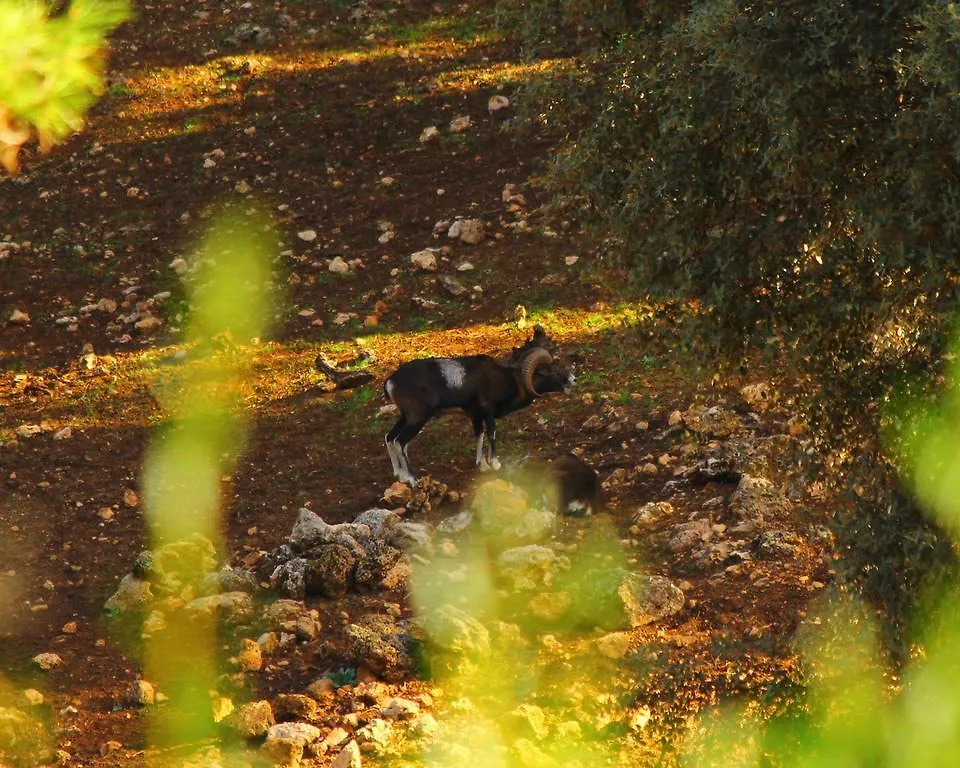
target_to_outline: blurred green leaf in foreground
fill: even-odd
[[[43,151],[83,126],[84,116],[104,87],[106,36],[131,15],[129,0],[74,0],[62,15],[51,17],[49,5],[35,0],[0,0],[0,155],[0,162],[9,173],[18,172],[20,147],[35,135]]]
[[[181,569],[182,595],[203,594],[203,583],[216,563],[215,550],[222,550],[221,498],[225,481],[246,443],[241,384],[248,375],[251,351],[267,328],[272,295],[269,262],[269,219],[255,209],[219,215],[193,257],[196,266],[191,283],[191,313],[185,337],[190,356],[180,369],[181,376],[157,393],[171,419],[167,428],[158,432],[147,451],[143,473],[143,488],[154,551],[172,543],[185,551],[199,553],[190,569]],[[163,631],[153,634],[147,646],[146,675],[168,696],[170,704],[154,719],[150,743],[165,746],[188,743],[216,735],[210,697],[219,673],[217,655],[217,614],[198,619],[180,611],[169,611]]]

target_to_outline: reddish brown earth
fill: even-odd
[[[143,712],[125,703],[125,692],[142,669],[136,645],[117,637],[101,607],[148,541],[139,493],[143,450],[166,420],[151,383],[164,376],[163,355],[139,355],[177,342],[184,294],[169,262],[187,253],[218,200],[262,200],[274,216],[279,273],[287,289],[274,339],[256,354],[249,444],[223,490],[223,559],[232,563],[283,542],[301,505],[333,522],[347,520],[377,503],[392,478],[382,436],[390,424],[376,415],[381,381],[399,361],[427,353],[506,352],[530,333],[516,327],[518,304],[548,326],[582,381],[577,395],[556,397],[503,421],[499,435],[502,455],[556,457],[576,447],[607,480],[618,468],[631,471],[612,490],[609,518],[652,571],[686,582],[687,605],[678,616],[637,632],[636,642],[660,644],[667,662],[641,694],[675,720],[726,693],[759,695],[795,679],[789,637],[828,568],[818,544],[807,542],[789,562],[754,562],[731,574],[703,572],[666,549],[660,536],[706,499],[729,496],[734,486],[715,484],[668,492],[669,468],[648,476],[631,470],[682,445],[683,432],[662,438],[669,414],[694,402],[724,403],[745,413],[735,380],[713,389],[681,376],[666,328],[654,319],[623,325],[598,321],[631,297],[616,289],[623,277],[596,259],[597,247],[570,222],[546,218],[534,182],[551,150],[551,137],[505,130],[515,110],[489,115],[486,100],[497,92],[514,98],[525,71],[515,45],[490,34],[490,7],[372,3],[359,21],[338,4],[186,6],[160,2],[144,6],[113,38],[110,90],[93,111],[87,128],[45,157],[28,153],[21,176],[0,182],[0,308],[0,668],[11,692],[30,686],[43,691],[50,730],[72,765],[140,765],[147,746]],[[329,632],[250,682],[259,695],[301,689],[323,671],[340,667],[339,613],[355,606],[316,601]],[[467,492],[474,477],[472,437],[466,420],[450,418],[430,426],[414,445],[414,459],[437,479]],[[312,365],[319,350],[338,360],[354,356],[357,335],[376,353],[374,385],[362,393],[327,393]],[[78,313],[80,307],[107,298],[123,303],[124,289],[135,284],[139,300],[170,290],[157,312],[164,325],[144,335],[103,312]],[[409,264],[409,254],[428,246],[446,248],[439,271],[483,290],[471,297],[454,297]],[[476,247],[433,236],[434,222],[457,216],[483,218],[489,237]],[[677,516],[631,534],[631,515],[643,502],[672,499]],[[277,39],[262,46],[225,40],[241,21],[267,26]],[[646,420],[649,429],[583,427],[612,403],[630,426]],[[45,650],[64,657],[61,669],[41,674],[29,660]],[[363,261],[349,277],[333,276],[325,266],[335,256]],[[756,434],[785,432],[784,414],[764,413]],[[471,115],[471,129],[454,136],[446,126],[457,115]],[[422,146],[419,133],[430,124],[441,129],[439,141]],[[43,423],[42,435],[17,439],[17,426]],[[795,528],[817,518],[801,497]],[[514,207],[501,196],[508,182],[526,197]],[[378,221],[390,220],[396,237],[380,244]],[[26,325],[5,323],[15,308],[30,314]],[[416,295],[438,302],[425,311],[411,301]],[[358,314],[341,327],[333,321],[339,311]],[[72,436],[54,441],[53,433],[68,425]],[[296,236],[309,228],[318,234],[312,243]],[[472,273],[454,270],[465,259],[475,264]],[[375,312],[380,323],[364,328],[362,319]],[[103,757],[103,745],[112,740],[122,746]],[[721,505],[713,522],[726,523]],[[82,355],[97,355],[90,370]]]

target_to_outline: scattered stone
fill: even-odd
[[[631,639],[629,634],[625,632],[612,632],[596,640],[596,646],[599,652],[604,656],[611,659],[620,659],[624,657],[629,649],[631,643]]]
[[[190,601],[184,606],[184,610],[195,619],[208,618],[217,618],[227,624],[238,624],[246,622],[253,615],[253,597],[247,592],[228,592],[196,598]]]
[[[297,235],[299,239],[305,242],[312,242],[316,240],[317,234],[315,230],[309,229],[298,231]]]
[[[466,131],[471,127],[472,123],[470,116],[466,115],[459,116],[452,119],[449,124],[449,130],[453,133],[460,133]]]
[[[11,325],[24,325],[29,324],[31,319],[29,314],[18,309],[13,309],[8,321]]]
[[[129,697],[131,703],[136,706],[150,706],[156,703],[156,694],[155,687],[149,682],[145,680],[139,679],[134,681],[130,688]]]
[[[285,768],[298,768],[301,764],[304,753],[304,746],[302,742],[281,736],[271,736],[268,731],[267,737],[260,747],[260,753],[270,761],[273,765]]]
[[[754,538],[750,545],[751,553],[760,558],[779,558],[784,559],[792,557],[801,542],[800,537],[789,531],[778,529],[770,529],[762,532]]]
[[[71,427],[67,426],[55,432],[53,436],[53,440],[58,441],[69,440],[72,436],[72,431]]]
[[[375,541],[367,547],[364,555],[357,566],[355,574],[355,583],[358,589],[373,589],[381,585],[397,564],[401,561],[403,554],[401,550],[383,541]]]
[[[710,541],[714,532],[708,520],[696,520],[677,526],[668,543],[670,550],[675,553],[687,550]]]
[[[448,293],[455,298],[460,297],[469,293],[469,289],[460,282],[451,276],[447,275],[440,275],[438,279],[439,283],[444,289]]]
[[[29,707],[39,706],[44,703],[45,699],[41,692],[32,688],[21,690],[20,697],[21,705]]]
[[[163,320],[153,315],[148,315],[136,321],[134,324],[136,330],[142,333],[149,333],[157,329],[163,324]]]
[[[43,671],[49,671],[63,665],[63,660],[58,654],[50,652],[46,652],[38,654],[32,658],[33,664]]]
[[[275,719],[270,703],[264,700],[245,704],[230,713],[223,721],[225,725],[244,739],[251,739],[264,737],[271,726],[275,725]]]
[[[497,559],[497,569],[500,576],[510,581],[513,590],[533,590],[543,586],[549,586],[552,580],[554,566],[557,562],[557,555],[552,549],[539,545],[527,545],[504,550]]]
[[[325,544],[309,552],[304,575],[305,595],[318,595],[331,599],[343,598],[352,585],[353,573],[358,561],[357,555],[348,547],[342,544]]]
[[[346,745],[332,762],[330,768],[362,768],[362,764],[360,748],[355,740],[351,740]]]
[[[235,26],[229,35],[225,38],[225,42],[233,46],[239,46],[245,44],[261,46],[267,46],[272,45],[275,41],[275,36],[270,28],[251,23],[245,22]]]
[[[397,506],[404,506],[413,498],[413,490],[408,484],[397,481],[384,491],[381,500],[385,504]]]
[[[431,529],[426,523],[403,521],[391,526],[385,534],[386,541],[398,549],[408,552],[420,553],[429,556],[433,554],[433,538]]]
[[[266,740],[285,740],[294,742],[305,747],[319,740],[321,735],[320,729],[312,724],[301,722],[280,722],[270,727],[267,731]]]
[[[684,593],[666,578],[635,573],[624,569],[615,568],[607,570],[596,570],[583,575],[575,585],[575,601],[573,607],[578,623],[595,626],[608,631],[620,631],[644,625],[676,613],[684,606]]]
[[[740,393],[746,403],[752,408],[761,412],[765,411],[776,401],[775,393],[771,386],[765,382],[749,384],[741,388]]]
[[[344,631],[348,646],[348,654],[357,666],[365,666],[378,676],[389,682],[399,681],[409,675],[416,666],[415,651],[416,642],[411,636],[398,626],[392,617],[374,614],[360,618],[356,623],[348,625]]]
[[[458,239],[462,242],[471,245],[479,244],[485,237],[484,224],[482,220],[478,219],[458,219],[453,222],[448,230],[447,235],[450,238]]]
[[[440,133],[436,126],[429,126],[424,128],[419,137],[420,144],[425,144],[439,139]]]
[[[672,503],[665,502],[649,502],[641,506],[633,515],[632,519],[634,523],[646,523],[658,520],[673,514],[674,510]]]
[[[436,271],[437,267],[437,258],[434,250],[428,248],[416,252],[410,255],[410,262],[416,267],[424,271]]]
[[[394,734],[393,724],[378,717],[373,719],[366,725],[359,729],[356,734],[357,741],[365,745],[370,745],[377,748],[382,749],[388,745],[392,739]]]
[[[734,412],[723,409],[718,406],[713,406],[708,408],[692,407],[682,416],[683,423],[692,431],[703,436],[718,438],[727,438],[740,429],[741,424],[739,416]]]
[[[490,638],[488,630],[476,619],[464,611],[452,605],[444,605],[427,612],[420,620],[431,642],[441,649],[474,659],[486,658],[490,652]]]
[[[550,591],[537,591],[528,604],[529,609],[534,616],[545,622],[551,622],[558,621],[566,615],[573,604],[573,600],[569,592],[565,591],[554,592]]]
[[[421,712],[413,717],[409,724],[409,732],[415,736],[421,737],[433,735],[439,730],[440,726],[437,720],[432,714],[425,712]]]
[[[265,632],[256,640],[261,650],[261,654],[268,655],[276,652],[280,646],[279,638],[276,632]]]
[[[43,433],[43,428],[41,425],[33,424],[25,424],[17,427],[15,432],[18,437],[25,438],[30,438]]]
[[[336,274],[345,274],[350,272],[350,266],[339,254],[332,259],[328,266],[329,271]]]
[[[262,649],[257,642],[247,638],[240,639],[240,649],[236,657],[236,666],[241,671],[248,672],[259,671],[263,665]]]
[[[409,720],[420,713],[420,706],[417,702],[407,699],[399,697],[392,697],[386,701],[380,709],[380,714],[382,718],[389,720],[397,719],[400,720]]]
[[[739,519],[749,521],[762,521],[789,514],[792,506],[789,500],[767,479],[743,474],[730,500],[730,509]]]
[[[510,100],[505,96],[499,94],[489,97],[487,106],[489,114],[493,114],[502,110],[510,107]]]
[[[304,720],[312,720],[317,716],[318,708],[316,700],[309,695],[301,694],[278,694],[273,703],[273,708],[276,720],[281,723],[289,721]]]
[[[482,530],[491,541],[498,541],[506,545],[512,545],[540,541],[555,527],[556,513],[551,510],[530,508],[527,496],[521,489],[502,479],[498,479],[483,483],[477,489],[472,500],[471,509],[477,517]]]
[[[320,701],[324,701],[328,699],[331,694],[336,690],[336,686],[333,680],[325,676],[316,679],[307,686],[305,690],[308,695],[315,700]]]
[[[211,696],[211,714],[214,722],[218,723],[222,722],[233,713],[235,708],[233,703],[230,698],[214,693]]]

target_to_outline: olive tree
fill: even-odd
[[[848,550],[847,566],[874,597],[896,603],[914,590],[925,575],[924,564],[950,554],[941,534],[922,518],[895,475],[895,452],[880,437],[901,418],[888,404],[905,389],[934,394],[952,324],[960,274],[960,13],[952,3],[890,0],[884,2],[704,0],[684,3],[557,0],[518,7],[503,2],[503,18],[521,22],[534,53],[578,40],[578,64],[541,97],[539,119],[565,137],[547,180],[558,200],[610,233],[639,290],[664,303],[692,309],[691,335],[703,350],[740,362],[768,350],[811,382],[808,406],[823,448],[853,492],[847,513],[838,515],[841,547]]]

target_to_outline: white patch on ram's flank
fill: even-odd
[[[384,389],[387,396],[390,401],[394,403],[393,393],[395,385],[392,378],[386,381]]]
[[[441,359],[437,361],[441,375],[446,384],[452,389],[461,389],[465,380],[466,370],[462,363],[451,359]]]

